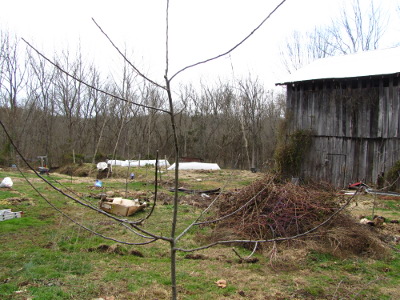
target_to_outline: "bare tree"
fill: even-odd
[[[387,23],[387,18],[381,7],[376,5],[374,0],[370,0],[368,7],[362,7],[359,0],[352,0],[349,8],[344,1],[338,18],[332,19],[330,24],[315,28],[312,32],[302,33],[295,31],[292,36],[288,40],[281,51],[282,61],[287,71],[290,73],[294,71],[316,59],[341,54],[347,54],[362,51],[377,49],[386,29]]]
[[[6,46],[8,41],[8,33],[3,32],[5,31],[0,30],[0,87],[2,86],[4,69],[5,69],[6,58],[7,56],[6,50]]]
[[[44,60],[40,58],[36,60],[29,52],[29,69],[30,73],[26,91],[27,93],[27,102],[31,101],[36,110],[33,119],[34,121],[29,123],[28,128],[31,130],[24,130],[27,134],[24,140],[28,137],[35,137],[36,143],[30,143],[30,149],[35,149],[36,155],[47,155],[54,152],[53,151],[54,144],[57,144],[55,137],[55,133],[54,129],[56,113],[55,102],[55,91],[53,83],[55,72],[54,68],[47,68]],[[40,128],[40,132],[32,135],[32,131],[37,128]],[[51,164],[52,156],[49,157],[49,164]]]
[[[298,31],[294,31],[290,37],[286,39],[286,43],[282,49],[281,47],[280,53],[282,62],[287,72],[291,73],[316,59],[334,55],[334,50],[331,44],[328,31],[323,28],[314,28],[313,32],[308,32],[304,34]]]
[[[246,126],[248,130],[251,141],[251,164],[249,161],[249,168],[255,171],[256,167],[256,158],[260,143],[260,135],[264,119],[263,117],[266,112],[266,105],[268,101],[263,87],[259,84],[258,79],[253,80],[249,77],[247,80],[238,82],[239,89],[240,95],[239,95],[242,106],[241,110],[242,116],[242,127]]]
[[[56,59],[58,64],[75,76],[75,77],[80,79],[80,81],[74,80],[59,70],[55,70],[58,72],[55,77],[57,98],[57,108],[59,112],[65,116],[66,122],[66,130],[64,130],[64,136],[66,137],[64,147],[64,155],[68,156],[72,155],[74,163],[75,161],[75,152],[76,154],[79,139],[76,135],[80,135],[80,131],[78,127],[78,121],[81,115],[81,109],[82,109],[84,86],[81,82],[82,80],[86,80],[85,75],[85,68],[79,48],[76,57],[72,56],[68,49],[65,51]]]
[[[103,136],[105,126],[108,119],[107,116],[107,101],[108,97],[104,95],[97,90],[88,88],[86,93],[88,110],[87,116],[90,121],[89,129],[91,138],[92,139],[86,138],[87,142],[92,146],[87,148],[89,152],[93,153],[92,161],[93,165],[96,161],[96,159]],[[99,88],[103,88],[103,84],[101,81],[101,76],[99,70],[94,66],[89,67],[89,73],[88,77],[90,81],[91,85],[96,86]]]
[[[2,82],[1,97],[7,103],[5,103],[11,110],[11,112],[15,113],[18,105],[17,96],[18,98],[18,92],[22,89],[23,79],[25,71],[24,67],[20,65],[20,61],[18,58],[19,54],[18,41],[17,37],[12,37],[7,33],[2,34],[2,59],[1,66]]]
[[[18,40],[16,36],[12,36],[7,32],[0,31],[0,40],[1,46],[0,51],[0,105],[3,104],[8,110],[10,112],[3,117],[8,119],[11,129],[11,135],[15,138],[19,137],[18,133],[21,129],[17,121],[19,120],[18,115],[18,109],[20,102],[21,93],[23,90],[26,82],[25,78],[26,72],[26,61],[19,59],[20,54],[19,49],[20,49]],[[13,153],[11,153],[12,149],[2,149],[5,152],[9,152],[5,155],[13,156]],[[9,143],[3,145],[7,148]],[[20,143],[19,139],[17,139],[17,143]]]
[[[360,4],[360,0],[353,0],[350,13],[350,15],[346,9],[342,9],[340,19],[332,21],[332,25],[327,29],[331,40],[329,44],[333,47],[336,52],[346,54],[362,51],[377,49],[380,41],[385,31],[387,20],[383,14],[379,6],[377,8],[373,0],[371,0],[368,6],[368,9],[363,9]]]

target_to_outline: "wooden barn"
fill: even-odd
[[[285,80],[276,85],[286,85],[287,93],[287,110],[289,134],[299,130],[310,130],[311,138],[311,146],[305,155],[298,175],[304,179],[308,178],[330,182],[338,187],[344,187],[351,183],[361,181],[372,185],[377,183],[378,178],[388,172],[400,158],[400,85],[399,81],[400,69],[400,47],[382,50],[368,51],[350,55],[330,57],[318,60],[288,76]]]

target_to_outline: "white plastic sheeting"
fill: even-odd
[[[97,165],[97,169],[102,171],[106,169],[108,166],[106,162],[99,162]]]
[[[179,170],[220,170],[220,167],[215,163],[209,163],[191,162],[181,162],[183,163],[179,163]],[[169,167],[168,170],[174,170],[175,168],[175,163]]]
[[[125,161],[119,160],[107,160],[107,164],[114,166],[121,166],[121,164]]]
[[[155,166],[156,162],[156,160],[109,160],[106,162],[114,166],[118,166],[129,167],[127,166],[133,167],[137,167],[144,166],[148,165]],[[166,160],[159,160],[158,162],[158,166],[161,167],[167,167],[170,165],[168,161]]]
[[[0,188],[11,188],[13,186],[13,182],[11,178],[9,177],[5,177],[0,184]]]
[[[278,83],[276,85],[302,81],[324,79],[347,78],[369,76],[400,73],[400,47],[396,47],[386,49],[360,52],[354,54],[335,56],[316,60],[308,65],[300,69],[289,75]]]

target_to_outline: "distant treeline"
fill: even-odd
[[[103,161],[107,158],[123,159],[154,158],[157,150],[162,158],[173,160],[174,150],[170,116],[161,110],[167,108],[167,97],[164,90],[146,82],[124,64],[119,75],[105,78],[94,65],[86,63],[82,56],[65,52],[52,58],[61,67],[80,81],[74,79],[53,66],[37,55],[20,51],[21,46],[18,41],[3,32],[1,36],[0,63],[0,119],[24,157],[34,161],[38,156],[47,155],[51,167],[73,162],[94,162]],[[265,89],[257,79],[248,78],[234,82],[219,82],[210,87],[204,85],[196,89],[190,86],[181,87],[173,93],[180,152],[180,156],[198,158],[208,162],[215,162],[225,168],[263,168],[271,162],[276,142],[277,125],[284,114],[284,96]],[[7,139],[4,131],[0,129],[0,164],[6,165],[18,162],[18,157]],[[135,105],[134,103],[159,109],[155,110]]]

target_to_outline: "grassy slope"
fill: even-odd
[[[169,284],[169,245],[161,241],[144,246],[122,246],[108,252],[92,251],[102,244],[113,245],[112,241],[106,241],[83,230],[55,211],[29,187],[20,174],[7,170],[2,170],[0,177],[10,176],[14,182],[13,188],[0,190],[0,209],[7,208],[25,213],[23,218],[0,222],[0,299],[90,299],[98,297],[113,296],[117,299],[168,299],[170,291]],[[180,299],[378,299],[398,299],[400,295],[398,288],[400,277],[400,255],[393,252],[393,258],[385,260],[376,260],[360,257],[341,259],[316,251],[308,251],[303,247],[296,249],[278,245],[277,252],[266,251],[255,255],[259,260],[256,264],[239,263],[231,247],[217,247],[198,252],[195,260],[185,258],[186,253],[179,253],[177,270]],[[96,213],[87,210],[54,192],[31,174],[26,173],[43,194],[55,205],[81,223],[106,235],[130,241],[135,241],[130,232]],[[230,189],[239,188],[254,179],[258,175],[247,172],[183,172],[181,185],[193,189],[213,188],[225,185]],[[154,217],[143,225],[146,229],[165,235],[169,234],[172,205],[160,205],[156,207]],[[64,184],[61,188],[71,187],[82,196],[99,193],[103,190],[93,188],[94,179],[71,177],[57,174],[48,178],[55,178]],[[128,191],[149,191],[153,188],[151,170],[136,170],[136,181],[128,183]],[[399,200],[379,200],[375,213],[383,215],[390,213],[391,219],[400,213]],[[210,228],[201,228],[190,232],[181,243],[182,248],[199,244],[209,232]],[[184,228],[201,210],[185,204],[180,207],[180,229]],[[104,190],[126,191],[126,179],[103,179]],[[163,173],[161,187],[164,192],[170,185],[172,174]],[[227,280],[227,287],[222,289],[214,283],[221,278]],[[242,256],[248,255],[250,251],[235,247]],[[141,252],[143,257],[128,253],[133,249]],[[96,205],[97,200],[87,198]],[[143,212],[132,218],[143,216]]]

